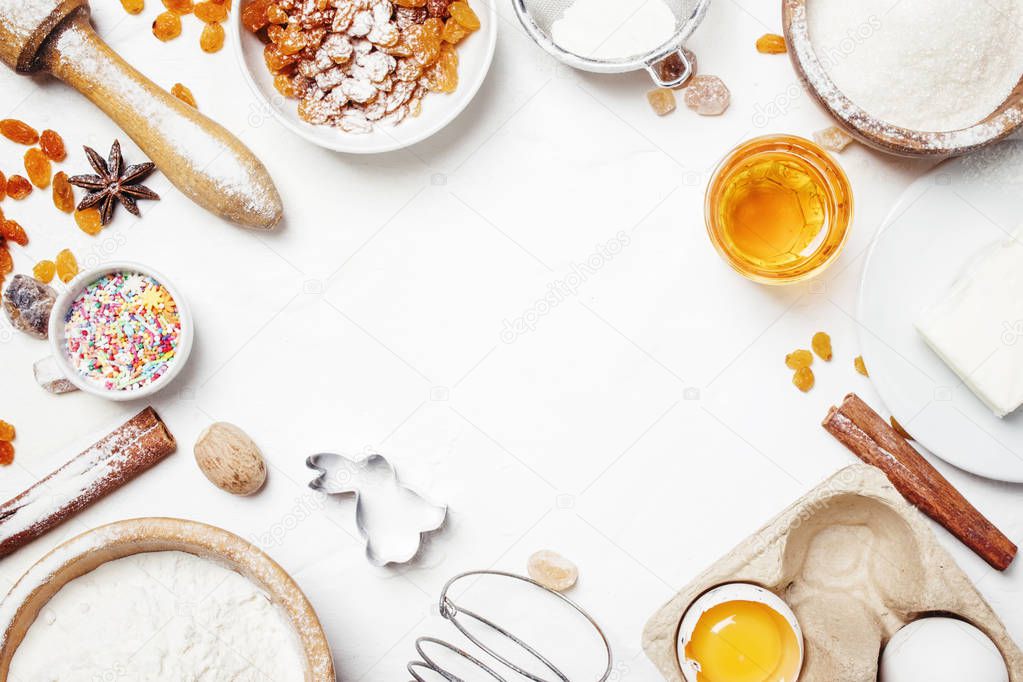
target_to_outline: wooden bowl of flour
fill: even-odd
[[[15,652],[43,607],[66,584],[107,562],[145,552],[180,551],[207,559],[238,572],[264,591],[273,603],[282,609],[296,632],[306,663],[305,678],[307,682],[335,682],[336,678],[330,649],[321,625],[310,603],[292,578],[264,552],[245,540],[220,528],[196,522],[170,518],[141,518],[117,522],[91,530],[64,543],[45,556],[23,575],[0,604],[0,626],[3,630],[3,638],[0,642],[0,679],[6,679]]]
[[[890,124],[868,113],[854,103],[840,90],[829,76],[811,41],[807,16],[807,3],[813,0],[782,0],[782,21],[790,58],[800,80],[807,89],[828,111],[842,128],[861,142],[881,151],[907,157],[934,157],[941,158],[964,154],[1001,140],[1023,126],[1023,77],[1000,107],[976,123],[962,129],[946,132],[929,132],[905,128]]]

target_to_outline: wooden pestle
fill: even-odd
[[[281,220],[283,209],[279,194],[265,167],[236,137],[216,123],[155,85],[109,48],[92,30],[87,0],[0,0],[0,60],[19,73],[49,72],[86,96],[117,123],[138,145],[173,184],[197,204],[218,215],[248,227],[271,229]]]

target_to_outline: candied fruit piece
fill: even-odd
[[[193,0],[163,0],[163,5],[168,11],[177,15],[186,15],[192,12],[194,8],[194,4]]]
[[[432,91],[448,93],[454,92],[458,85],[458,57],[454,47],[449,44],[445,44],[440,47],[440,52],[437,61],[431,66],[426,74],[427,85]]]
[[[226,21],[228,14],[226,6],[221,4],[207,1],[195,4],[194,11],[195,16],[200,20],[206,23],[220,23]]]
[[[72,280],[78,273],[78,264],[76,259],[71,250],[65,249],[58,253],[55,261],[57,273],[62,282],[66,283]]]
[[[55,206],[59,210],[65,213],[71,213],[74,209],[74,195],[72,187],[65,172],[61,171],[54,176],[52,186],[52,199]]]
[[[102,230],[102,217],[100,211],[94,207],[84,209],[75,211],[74,217],[77,225],[85,233],[91,235],[96,235]]]
[[[480,21],[477,15],[468,4],[462,0],[457,0],[448,5],[447,10],[450,16],[469,31],[475,31],[479,29],[481,25]]]
[[[0,224],[0,236],[21,246],[26,246],[29,241],[26,233],[20,224],[13,220],[5,219]]]
[[[65,160],[67,155],[65,143],[60,135],[56,132],[50,129],[45,129],[40,136],[40,147],[45,155],[51,160],[57,162],[61,162]]]
[[[19,144],[28,145],[33,145],[38,142],[39,136],[36,130],[24,122],[17,119],[4,119],[0,121],[0,134],[12,141]]]
[[[9,442],[3,440],[0,444],[0,466],[8,466],[13,463],[15,452],[13,445]]]
[[[41,189],[49,187],[52,176],[52,167],[50,161],[41,149],[33,146],[24,153],[24,166],[28,177],[35,186]]]
[[[37,338],[43,339],[47,338],[49,318],[56,298],[56,291],[51,287],[25,275],[17,274],[3,294],[3,307],[9,321],[16,329]]]
[[[54,262],[50,260],[42,260],[33,267],[33,276],[39,281],[47,284],[51,282],[56,272],[56,266]]]
[[[165,42],[178,37],[181,33],[182,27],[179,15],[168,11],[157,16],[152,25],[153,34],[160,40]]]
[[[730,92],[722,80],[716,76],[708,75],[697,75],[692,78],[684,92],[684,97],[687,107],[701,115],[710,116],[720,115],[727,109],[730,103]]]
[[[787,52],[786,42],[783,36],[776,34],[766,33],[756,40],[756,48],[760,53],[767,54],[781,54]]]
[[[243,24],[248,30],[254,33],[266,26],[269,21],[267,14],[269,6],[272,4],[272,0],[253,0],[245,3],[241,11],[241,16]]]
[[[3,420],[0,420],[0,442],[11,441],[15,439],[16,434],[15,427],[11,424]]]
[[[869,377],[869,374],[864,362],[862,356],[857,356],[854,360],[854,366],[857,372],[866,377]]]
[[[824,332],[816,332],[812,338],[812,349],[820,358],[826,361],[830,361],[833,356],[831,336]]]
[[[449,18],[445,23],[442,32],[442,39],[446,42],[452,44],[458,44],[470,31],[464,27],[453,18]]]
[[[804,393],[813,388],[815,381],[814,373],[810,367],[801,367],[795,371],[792,381],[797,388]]]
[[[803,349],[798,349],[785,356],[785,363],[788,368],[795,370],[810,366],[813,362],[813,356],[810,351]]]
[[[654,111],[658,116],[663,116],[676,110],[676,103],[674,94],[671,89],[661,88],[656,88],[647,92],[647,98],[650,105]]]
[[[830,126],[830,127],[814,132],[813,137],[816,143],[827,150],[839,152],[842,151],[852,143],[853,139],[850,135],[840,128],[836,126]]]
[[[209,53],[213,53],[219,51],[223,46],[225,38],[225,32],[222,26],[218,23],[207,23],[204,27],[200,37],[200,46],[203,51]]]
[[[32,185],[25,177],[18,175],[11,175],[8,179],[6,189],[7,195],[16,200],[21,200],[28,196],[32,191]]]
[[[175,83],[171,89],[171,93],[181,101],[197,109],[197,104],[193,94],[189,88],[180,83]]]
[[[527,564],[527,572],[530,578],[547,588],[561,593],[575,585],[578,579],[578,569],[575,564],[559,554],[550,550],[540,550],[529,557]]]
[[[127,13],[134,15],[140,14],[144,9],[144,0],[121,0],[122,6]]]
[[[900,436],[907,440],[915,440],[894,417],[895,416],[891,416],[889,420],[892,427]]]

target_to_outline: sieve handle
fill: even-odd
[[[663,88],[674,88],[683,84],[692,76],[694,69],[693,65],[685,53],[684,48],[680,47],[673,52],[646,63],[645,67],[656,84]],[[669,61],[679,60],[681,66],[680,70],[677,64],[672,64],[670,69],[665,69]],[[665,77],[665,74],[670,74],[670,77]]]

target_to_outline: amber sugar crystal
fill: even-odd
[[[661,88],[656,88],[647,92],[647,99],[654,112],[659,116],[664,116],[676,110],[676,102],[674,93],[671,89]]]

